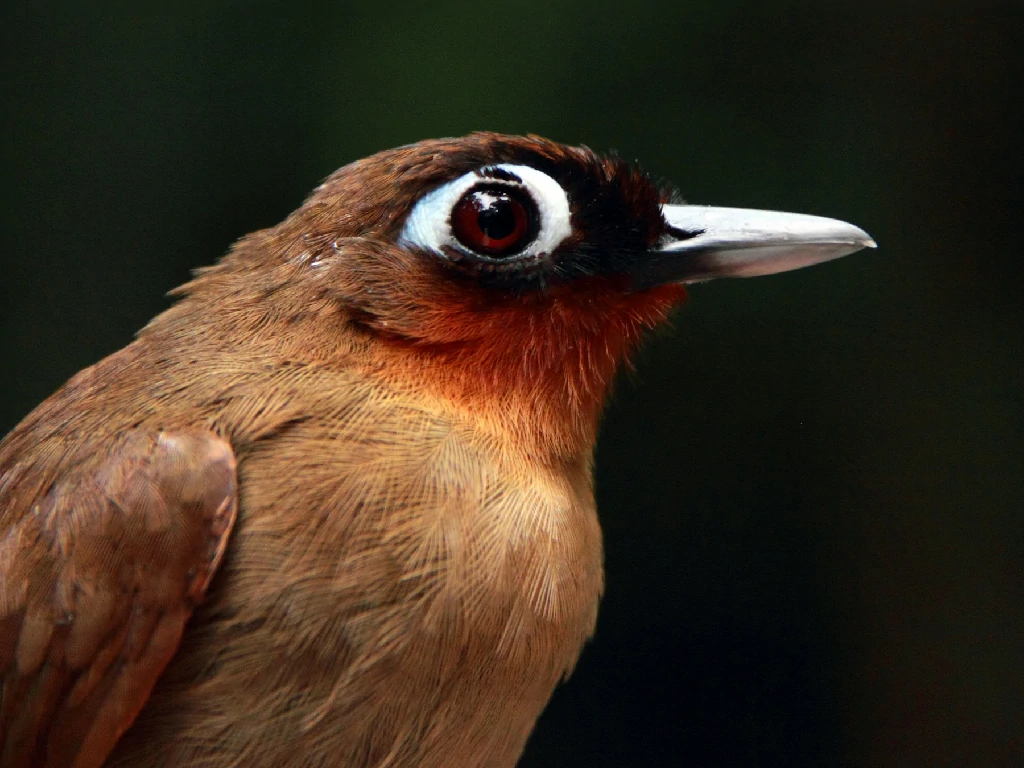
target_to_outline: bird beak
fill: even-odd
[[[843,221],[807,215],[757,210],[684,205],[662,205],[662,212],[669,228],[661,243],[641,260],[636,278],[640,288],[669,283],[693,283],[723,277],[750,277],[792,270],[845,256],[867,247],[873,248],[877,245],[864,230]]]

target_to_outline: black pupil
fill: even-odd
[[[482,233],[493,240],[502,240],[510,236],[516,231],[517,223],[513,202],[506,193],[487,191],[481,191],[476,194],[476,202],[478,209],[478,224]]]

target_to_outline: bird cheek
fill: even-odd
[[[336,244],[331,259],[325,262],[326,270],[323,279],[329,284],[332,297],[347,310],[354,322],[384,334],[416,342],[443,343],[470,340],[478,335],[472,324],[466,322],[467,308],[479,299],[467,290],[473,287],[454,280],[423,254],[412,254],[384,243],[354,240]]]

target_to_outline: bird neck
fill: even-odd
[[[425,269],[404,269],[401,281],[394,278],[393,249],[350,249],[346,259],[332,260],[314,269],[303,259],[281,259],[273,269],[250,267],[251,255],[271,233],[258,233],[240,244],[230,256],[175,292],[185,300],[152,322],[149,330],[178,327],[173,333],[195,337],[197,319],[211,323],[209,334],[236,345],[240,334],[250,341],[247,347],[267,347],[276,358],[361,369],[369,381],[432,398],[437,405],[473,419],[483,429],[509,439],[541,460],[556,462],[575,461],[592,453],[602,408],[617,370],[637,347],[645,330],[661,323],[686,294],[681,284],[631,292],[612,276],[593,276],[523,294],[468,290]]]
[[[419,324],[415,339],[376,325],[370,331],[378,342],[369,346],[377,363],[377,374],[413,390],[427,391],[494,432],[510,436],[516,443],[556,462],[591,455],[603,406],[618,369],[636,348],[645,330],[663,321],[672,307],[685,296],[682,286],[674,286],[631,295],[603,280],[595,279],[542,296],[523,297],[488,306],[486,313],[450,302],[433,309],[433,321]]]

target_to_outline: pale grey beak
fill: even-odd
[[[843,221],[807,215],[768,211],[683,205],[662,205],[662,212],[670,229],[658,248],[649,252],[636,276],[641,287],[674,282],[691,283],[722,277],[748,277],[792,270],[845,256],[867,247],[873,248],[877,245],[864,230]]]

